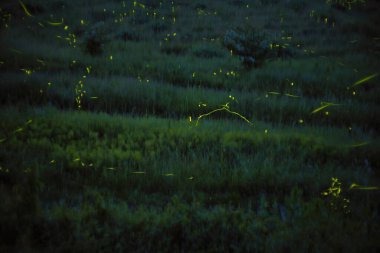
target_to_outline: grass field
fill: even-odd
[[[232,0],[205,1],[195,0],[143,0],[139,1],[95,0],[70,1],[60,0],[7,0],[0,3],[0,252],[380,252],[380,222],[380,48],[380,1]],[[226,41],[236,33],[245,42],[234,50]]]

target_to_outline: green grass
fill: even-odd
[[[0,251],[13,252],[331,252],[375,252],[379,250],[379,190],[349,189],[354,184],[379,187],[380,147],[379,131],[380,107],[379,76],[355,86],[355,82],[379,72],[379,43],[380,31],[377,27],[379,4],[375,1],[353,4],[350,10],[320,1],[237,0],[209,1],[108,1],[26,1],[4,1],[0,6],[0,120]],[[250,24],[266,33],[269,42],[286,46],[287,57],[275,57],[275,50],[260,68],[243,68],[238,56],[231,54],[223,45],[223,37],[228,30]],[[337,178],[341,183],[339,195],[322,195],[326,189],[333,189],[331,178]],[[230,110],[249,119],[250,125],[237,115],[224,111],[202,116],[227,104]],[[326,102],[335,104],[312,113]]]

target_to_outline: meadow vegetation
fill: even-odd
[[[212,1],[162,0],[121,1],[89,0],[75,1],[7,0],[0,3],[0,200],[0,252],[11,252],[362,252],[380,251],[380,174],[380,77],[379,1],[229,0]]]

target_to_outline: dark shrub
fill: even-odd
[[[250,27],[244,28],[239,28],[227,31],[224,37],[223,45],[234,54],[240,56],[242,63],[246,68],[257,67],[261,66],[264,62],[268,55],[270,51],[270,44],[268,40],[266,35],[262,32]]]
[[[84,44],[85,48],[84,49],[86,53],[88,53],[93,56],[100,55],[103,53],[103,45],[107,40],[107,30],[104,22],[102,21],[101,21],[92,26],[91,29],[84,34]]]

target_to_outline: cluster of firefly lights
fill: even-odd
[[[336,211],[341,210],[342,210],[347,214],[351,212],[350,207],[350,200],[347,198],[343,196],[347,191],[342,188],[342,184],[339,180],[338,178],[334,177],[331,178],[331,186],[320,194],[322,195],[329,199],[329,204],[332,209]],[[380,187],[372,186],[365,186],[359,185],[355,183],[352,183],[348,189],[348,191],[353,190],[380,190]]]

